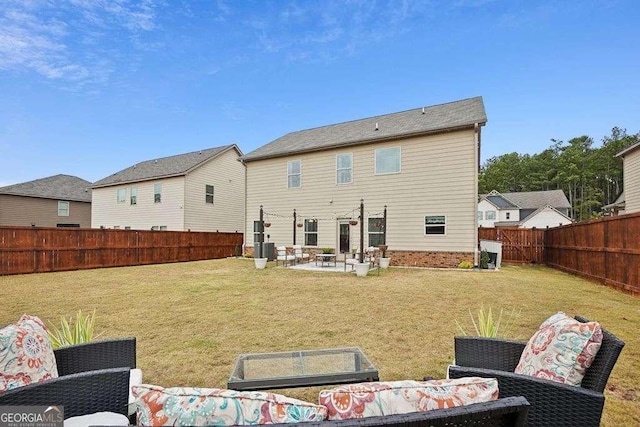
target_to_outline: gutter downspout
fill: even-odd
[[[474,196],[473,200],[474,204],[475,221],[474,244],[475,244],[474,257],[474,266],[479,266],[479,256],[478,258],[480,247],[479,248],[478,229],[478,215],[477,217],[478,203],[477,199],[478,195],[479,186],[480,158],[481,138],[480,136],[481,128],[479,123],[474,123],[474,146],[475,162],[477,166],[475,171],[474,190]]]
[[[238,160],[244,167],[244,205],[243,214],[244,219],[243,226],[243,239],[242,252],[241,256],[243,257],[246,252],[247,238],[247,200],[248,196],[247,189],[247,169],[246,162],[239,158]],[[254,249],[254,258],[255,256],[255,247]]]

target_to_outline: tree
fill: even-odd
[[[501,192],[535,191],[563,189],[571,204],[571,216],[578,221],[600,215],[602,206],[613,202],[623,189],[622,176],[623,172],[622,161],[616,154],[640,141],[640,132],[629,136],[624,128],[613,127],[610,136],[604,137],[600,148],[593,148],[593,139],[585,135],[572,139],[567,142],[551,139],[552,145],[540,153],[531,155],[527,154],[521,155],[515,152],[490,158],[482,166],[479,178],[479,188],[481,193],[486,193],[494,189]]]

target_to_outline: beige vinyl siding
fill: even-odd
[[[17,226],[30,226],[33,224],[40,227],[56,227],[59,223],[68,224],[78,224],[83,228],[89,228],[91,224],[91,203],[85,202],[69,201],[69,216],[58,216],[58,199],[51,199],[10,195],[0,195],[0,225]]]
[[[474,130],[458,132],[343,148],[247,163],[247,204],[246,243],[251,247],[253,240],[253,221],[258,219],[259,206],[264,205],[265,212],[285,216],[289,218],[268,217],[273,226],[266,230],[272,242],[284,245],[292,245],[292,209],[296,208],[301,223],[306,218],[319,218],[318,231],[318,246],[336,247],[338,243],[338,226],[333,218],[343,213],[350,219],[352,210],[359,207],[360,199],[364,198],[366,217],[381,216],[384,206],[388,204],[387,243],[390,249],[400,250],[449,251],[475,251],[477,195],[474,188],[477,177],[477,165],[475,159]],[[401,147],[401,173],[375,176],[375,148]],[[353,183],[336,185],[336,154],[353,153]],[[445,215],[447,234],[443,236],[424,236],[425,215]],[[300,189],[287,189],[287,160],[302,160],[302,180]],[[351,227],[351,246],[357,246],[359,226]],[[298,228],[298,243],[302,243],[303,228]],[[365,225],[365,245],[367,232]]]
[[[165,179],[161,179],[93,189],[92,194],[92,228],[98,228],[102,226],[106,228],[121,227],[119,228],[129,227],[133,229],[148,230],[153,226],[167,226],[167,230],[180,231],[184,230],[184,176]],[[160,203],[154,203],[154,186],[157,182],[162,184],[162,195]],[[126,188],[126,198],[124,203],[117,203],[117,190],[121,188]],[[130,205],[131,187],[137,188],[137,205]]]
[[[624,182],[625,202],[625,214],[640,212],[640,148],[625,155],[624,160],[624,173],[623,178]]]
[[[186,178],[185,228],[194,231],[201,231],[242,232],[244,221],[245,169],[244,165],[238,161],[239,153],[234,149],[230,149],[189,173]],[[205,185],[214,185],[214,204],[205,203]]]

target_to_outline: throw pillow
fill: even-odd
[[[138,421],[138,425],[149,426],[171,425],[177,426],[214,425],[243,425],[304,422],[309,421],[323,421],[326,417],[326,408],[310,403],[276,394],[264,392],[241,392],[232,390],[205,388],[167,388],[145,384],[132,387],[133,394],[136,399]]]
[[[568,316],[560,311],[543,322],[539,329],[530,339],[514,372],[576,386],[580,386],[586,370],[592,363],[602,343],[602,331],[600,325],[596,322],[582,323]]]
[[[373,382],[345,385],[329,390],[321,391],[319,397],[320,404],[327,407],[328,419],[333,420],[400,414],[461,406],[469,404],[489,401],[498,399],[498,384],[496,378],[487,378],[470,377],[450,380],[436,380],[421,382],[411,380],[390,382]]]
[[[0,330],[0,392],[12,389],[32,383],[39,382],[58,377],[57,367],[54,352],[43,322],[37,317],[24,314],[15,324],[8,325]]]

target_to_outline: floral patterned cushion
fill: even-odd
[[[57,366],[51,343],[47,334],[45,324],[37,317],[24,314],[15,324],[8,325],[0,330],[0,392],[26,385],[32,383],[39,382],[58,377]]]
[[[600,325],[596,322],[581,323],[563,313],[559,312],[543,322],[539,329],[530,339],[514,372],[576,386],[580,386],[586,370],[592,363],[602,343],[602,331]]]
[[[372,382],[347,385],[320,392],[319,399],[320,404],[326,406],[328,411],[328,419],[335,420],[399,414],[460,406],[468,404],[494,400],[498,398],[498,384],[495,378],[487,378],[470,377],[450,380],[436,380],[421,382],[408,380],[391,382]]]
[[[205,388],[167,388],[144,384],[132,387],[133,394],[136,399],[138,425],[150,426],[173,425],[171,426],[226,425],[244,425],[303,422],[308,421],[323,421],[326,417],[326,408],[310,403],[276,394],[263,392],[241,392],[232,390]]]

